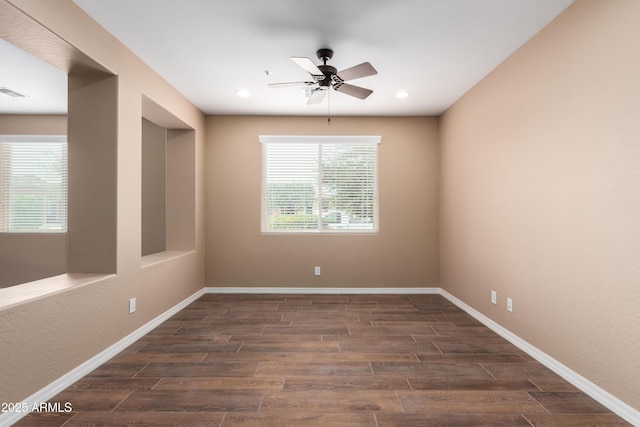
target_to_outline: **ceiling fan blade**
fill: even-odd
[[[319,88],[316,88],[312,93],[307,102],[307,105],[309,105],[321,103],[325,96],[327,91]]]
[[[336,90],[343,93],[356,97],[360,99],[364,99],[368,97],[373,92],[372,90],[353,85],[344,83],[339,86],[336,86]]]
[[[291,57],[291,60],[310,74],[314,76],[325,76],[322,72],[309,58],[305,57]]]
[[[363,63],[338,72],[337,75],[344,81],[355,79],[377,74],[377,70],[368,62]]]
[[[291,82],[273,83],[269,83],[268,86],[271,87],[277,88],[278,87],[301,86],[310,86],[316,84],[315,82],[303,81],[299,82]]]

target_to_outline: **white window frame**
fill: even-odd
[[[68,185],[68,174],[67,139],[66,135],[0,135],[0,233],[14,234],[33,233],[66,233],[68,213],[67,205]],[[11,166],[7,167],[9,161],[6,157],[11,145],[39,144],[39,145],[55,143],[62,150],[58,154],[62,154],[64,160],[59,171],[38,173],[37,169],[31,169],[30,165],[22,159],[23,163],[19,166]],[[42,215],[48,217],[41,225],[32,227],[25,225],[21,227],[12,218],[14,206],[12,198],[17,194],[24,194],[35,195],[37,201],[47,204]],[[51,193],[47,192],[38,194],[37,188],[27,189],[16,189],[17,185],[12,170],[20,167],[23,173],[32,174],[24,176],[34,179],[52,179],[53,198]],[[46,222],[53,217],[57,217],[54,222]]]
[[[379,233],[378,186],[378,147],[381,141],[381,136],[339,136],[259,135],[259,141],[262,145],[261,206],[261,233],[266,234],[374,234]],[[372,208],[367,208],[372,217],[358,218],[352,221],[353,211],[347,213],[348,209],[336,202],[335,210],[331,210],[331,206],[327,206],[327,193],[322,190],[327,186],[322,177],[322,163],[321,158],[326,159],[322,154],[325,146],[325,152],[331,152],[332,148],[326,146],[340,144],[347,147],[363,146],[371,160],[370,164],[373,168],[369,174],[365,173],[366,183],[373,186],[373,191],[365,193],[367,197],[372,197]],[[281,215],[281,212],[274,212],[268,201],[267,189],[268,185],[274,183],[270,170],[276,167],[268,162],[267,150],[270,144],[277,146],[284,151],[287,145],[292,146],[292,154],[283,155],[280,159],[285,162],[284,167],[291,167],[302,168],[302,160],[297,164],[297,153],[293,154],[296,150],[300,150],[300,156],[308,159],[310,165],[315,163],[315,169],[321,172],[314,174],[310,171],[310,167],[305,164],[305,186],[312,186],[312,205],[307,206],[306,210],[312,219],[303,219],[304,223],[300,228],[281,228],[273,227],[274,215]],[[317,159],[307,152],[318,150]]]

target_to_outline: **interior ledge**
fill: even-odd
[[[115,274],[70,273],[50,277],[22,284],[0,289],[0,311],[9,309],[18,305],[30,302],[72,289],[102,281],[115,276]]]
[[[141,267],[144,268],[152,266],[161,263],[184,256],[195,253],[195,250],[170,250],[143,256],[141,260]]]

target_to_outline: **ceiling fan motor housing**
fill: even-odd
[[[334,82],[335,77],[337,77],[337,70],[335,67],[328,65],[318,65],[318,68],[321,70],[325,77],[325,78],[317,81],[320,86],[330,86],[332,82]]]

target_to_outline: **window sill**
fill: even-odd
[[[142,257],[141,262],[141,267],[145,268],[162,263],[175,259],[188,255],[193,254],[197,251],[194,250],[171,250],[148,255]]]
[[[331,235],[335,236],[344,235],[359,235],[366,236],[379,235],[379,231],[366,230],[366,231],[351,230],[329,231],[324,230],[322,231],[317,230],[303,231],[298,230],[296,231],[262,231],[261,234],[264,235],[274,236],[281,235],[287,236],[296,235],[302,235],[306,236],[313,235]]]
[[[51,277],[9,287],[0,289],[0,311],[9,309],[22,304],[31,302],[63,292],[98,282],[116,276],[112,274],[70,273]]]

